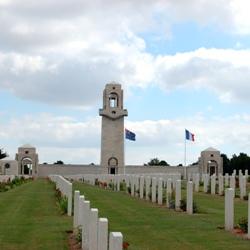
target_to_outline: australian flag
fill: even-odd
[[[136,141],[136,134],[132,132],[127,129],[125,129],[125,138],[129,140]]]

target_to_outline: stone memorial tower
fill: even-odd
[[[123,91],[120,84],[118,84],[113,82],[109,84],[106,84],[105,88],[103,92],[103,108],[99,110],[99,115],[102,116],[101,146],[101,166],[103,169],[103,173],[114,174],[124,174],[124,116],[128,116],[127,110],[123,108]]]

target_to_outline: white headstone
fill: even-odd
[[[159,178],[158,181],[158,204],[161,205],[162,205],[162,178]]]
[[[123,237],[121,233],[119,232],[110,232],[109,243],[109,250],[122,250],[123,248]]]
[[[151,178],[152,177],[148,176],[146,178],[146,200],[149,200],[150,186],[151,182]]]
[[[83,216],[82,235],[82,248],[85,249],[89,249],[89,224],[90,208],[90,201],[84,201],[83,204]]]
[[[187,184],[187,194],[186,207],[187,205],[186,210],[188,214],[193,214],[193,182],[191,181],[190,180]]]
[[[248,233],[247,236],[249,240],[250,238],[250,192],[248,195]]]
[[[99,218],[98,225],[98,243],[97,241],[98,246],[97,249],[100,250],[108,250],[108,219],[106,218]]]
[[[219,195],[223,195],[224,189],[224,178],[222,174],[219,174]]]
[[[181,191],[181,180],[177,180],[176,182],[175,189],[175,209],[178,210],[180,209]]]
[[[233,230],[234,226],[234,189],[232,188],[227,188],[225,191],[225,230],[229,231],[232,230]]]
[[[144,195],[144,178],[142,175],[140,178],[140,198],[143,199]]]
[[[244,197],[246,194],[246,177],[242,175],[240,179],[240,198],[243,199],[244,199]]]
[[[169,209],[170,205],[170,201],[172,193],[172,187],[171,183],[172,185],[172,180],[169,178],[168,177],[167,183],[166,198],[166,205]]]
[[[213,196],[216,192],[215,187],[216,189],[216,175],[212,175],[211,178],[211,193]]]
[[[89,229],[89,249],[93,250],[97,250],[97,243],[98,223],[98,209],[94,208],[91,208],[90,212]]]
[[[153,177],[152,180],[152,202],[156,202],[156,181],[157,183],[156,177]]]
[[[80,191],[76,190],[75,189],[74,196],[74,211],[73,226],[74,228],[78,227],[78,223],[79,211],[79,203]]]

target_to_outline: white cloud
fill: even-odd
[[[190,52],[177,54],[173,56],[163,55],[156,56],[147,52],[147,45],[141,34],[153,33],[157,37],[168,37],[167,32],[171,32],[171,25],[178,22],[193,21],[203,25],[212,25],[220,28],[226,32],[245,34],[250,34],[250,18],[247,12],[248,2],[235,0],[203,1],[196,0],[186,1],[146,1],[134,1],[130,0],[122,1],[92,1],[74,0],[69,2],[65,0],[60,1],[52,0],[41,1],[27,0],[20,1],[1,1],[0,20],[1,38],[0,51],[0,87],[8,90],[18,97],[53,104],[85,107],[94,104],[99,98],[104,84],[114,80],[122,83],[125,89],[132,86],[138,86],[144,88],[152,84],[159,85],[163,88],[169,90],[180,87],[197,87],[207,88],[215,92],[223,102],[229,102],[237,100],[248,100],[249,86],[249,50],[200,49]]]
[[[250,115],[231,116],[223,118],[217,117],[206,118],[200,114],[190,118],[181,118],[173,120],[161,120],[157,121],[149,120],[134,122],[130,121],[126,121],[126,127],[136,133],[137,142],[126,141],[126,164],[142,164],[146,162],[151,158],[156,157],[167,160],[170,164],[176,164],[183,163],[184,147],[184,129],[187,128],[195,134],[195,142],[187,142],[188,162],[191,163],[197,160],[201,151],[210,146],[217,148],[230,156],[234,153],[245,152],[249,154],[250,142],[249,124],[250,120]],[[53,162],[60,159],[68,163],[78,163],[87,164],[93,162],[98,164],[100,160],[100,144],[101,120],[98,118],[92,118],[85,121],[79,121],[69,117],[55,117],[49,114],[41,114],[37,116],[29,116],[19,119],[12,119],[5,122],[4,115],[1,118],[0,131],[6,131],[0,134],[0,139],[4,144],[7,151],[13,155],[16,151],[17,147],[25,143],[30,143],[37,147],[41,162]]]

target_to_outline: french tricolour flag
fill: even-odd
[[[185,136],[186,140],[188,140],[195,141],[194,137],[195,135],[186,129],[185,130]]]

